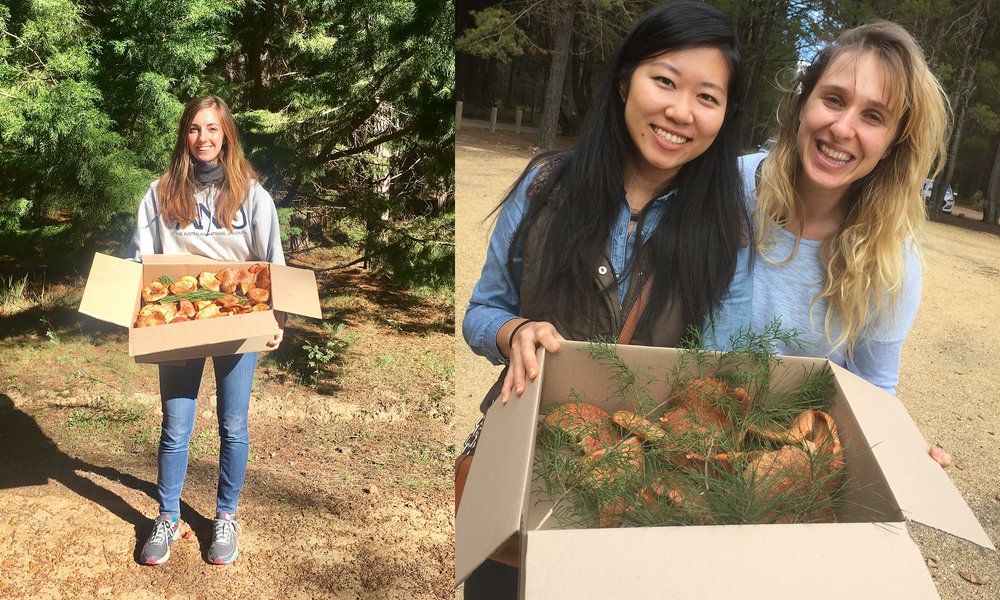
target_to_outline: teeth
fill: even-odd
[[[655,133],[661,138],[668,142],[680,144],[688,142],[689,140],[688,138],[680,137],[661,129],[654,125],[652,127]]]
[[[843,152],[839,152],[832,149],[821,142],[818,145],[820,152],[832,159],[839,162],[846,163],[851,159],[851,155]]]

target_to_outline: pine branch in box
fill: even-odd
[[[215,300],[224,296],[231,295],[237,298],[239,304],[245,304],[250,301],[247,296],[206,289],[202,289],[191,292],[166,296],[158,301],[158,303],[175,303],[183,299],[187,299],[193,303],[206,300]]]

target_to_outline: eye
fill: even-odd
[[[876,112],[867,112],[863,114],[863,118],[867,121],[871,123],[876,125],[880,125],[885,122],[885,118],[880,114]]]
[[[674,87],[674,82],[670,78],[663,76],[657,76],[653,79],[662,85],[669,87]]]
[[[830,95],[823,98],[824,103],[829,106],[838,108],[843,106],[843,103],[840,97],[834,95]]]
[[[717,98],[707,93],[703,93],[698,95],[700,99],[708,103],[715,105],[721,105]]]

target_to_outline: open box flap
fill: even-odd
[[[525,537],[524,599],[547,600],[590,598],[668,599],[713,598],[765,599],[807,597],[811,600],[842,600],[846,598],[938,599],[938,593],[918,550],[901,524],[869,523],[838,524],[694,526],[673,527],[529,531]]]
[[[271,264],[272,297],[273,306],[277,310],[315,318],[322,319],[315,274],[312,270]]]
[[[529,484],[532,466],[532,453],[536,432],[536,417],[540,398],[539,393],[545,371],[543,367],[539,379],[528,382],[524,394],[504,405],[498,400],[489,408],[476,449],[473,465],[469,473],[455,523],[456,583],[462,582],[497,549],[513,535],[520,531],[522,519],[522,502]],[[543,349],[538,349],[539,366],[544,367],[546,357]]]
[[[78,311],[104,321],[125,327],[130,327],[142,275],[142,264],[100,253],[95,254]]]
[[[936,528],[993,550],[996,548],[944,470],[927,453],[929,447],[899,399],[845,369],[831,364],[839,384],[850,404],[898,504],[908,519]]]

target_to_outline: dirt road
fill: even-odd
[[[958,464],[948,470],[952,479],[994,542],[1000,543],[1000,407],[1000,353],[995,340],[1000,339],[1000,230],[993,234],[963,229],[961,217],[956,216],[928,224],[925,247],[926,273],[920,312],[905,346],[898,394],[928,442],[938,443],[955,455]],[[489,223],[482,223],[530,158],[531,137],[502,132],[460,131],[456,141],[457,254],[456,323],[461,323],[464,307],[484,263]],[[936,567],[929,567],[943,600],[1000,598],[1000,559],[997,554],[965,541],[915,523],[909,528],[926,559],[934,559]],[[459,339],[456,343],[456,371],[464,375],[456,379],[456,443],[472,426],[478,417],[478,403],[495,378],[498,370],[476,355]],[[966,577],[986,582],[981,584],[970,583]]]

